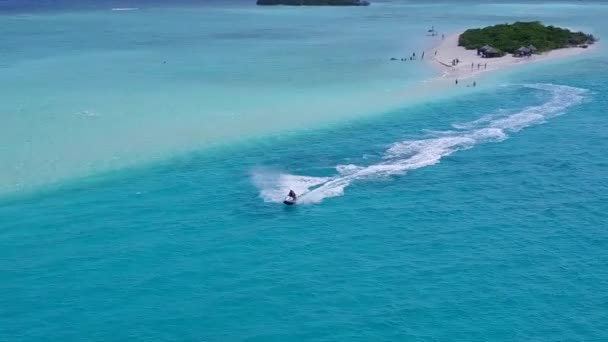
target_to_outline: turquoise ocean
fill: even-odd
[[[537,20],[608,37],[608,4],[601,1],[439,1],[382,1],[365,8],[331,8],[257,7],[250,1],[153,2],[149,1],[0,1],[0,341],[607,341],[608,337],[608,54],[603,42],[586,54],[480,75],[477,87],[427,87],[438,72],[422,61],[389,61],[434,46],[439,38],[426,36],[430,26],[445,34],[473,27],[519,20]],[[299,205],[288,207],[280,203],[290,187],[302,194]]]

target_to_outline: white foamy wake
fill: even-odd
[[[439,163],[442,158],[460,150],[471,148],[479,143],[492,142],[499,142],[507,138],[509,133],[516,132],[526,127],[542,123],[551,118],[562,114],[567,108],[582,103],[586,89],[550,84],[532,84],[524,87],[550,92],[551,96],[549,100],[541,105],[528,107],[514,114],[508,114],[503,111],[496,114],[486,116],[470,122],[452,125],[455,130],[434,132],[430,137],[417,140],[408,140],[394,143],[385,152],[381,162],[367,166],[347,165],[336,165],[338,175],[331,177],[316,177],[293,175],[259,170],[253,173],[254,184],[260,189],[260,196],[267,202],[281,202],[290,188],[300,195],[298,203],[317,203],[326,198],[343,195],[345,188],[355,180],[384,177],[404,173],[408,171]]]
[[[139,10],[139,8],[130,7],[127,7],[123,8],[113,8],[110,10],[115,11],[130,11]]]
[[[298,194],[309,192],[309,189],[329,181],[332,178],[318,177],[300,176],[281,173],[277,171],[264,169],[257,169],[252,174],[253,183],[260,189],[260,195],[265,201],[272,202],[282,202],[291,188]]]

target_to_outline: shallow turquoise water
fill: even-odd
[[[516,341],[607,340],[608,237],[607,228],[608,188],[607,67],[602,49],[596,54],[578,59],[532,66],[491,78],[492,85],[468,96],[418,104],[301,130],[279,130],[236,143],[217,146],[147,165],[77,179],[38,192],[5,196],[0,203],[0,313],[4,317],[0,337],[12,341],[69,340],[334,341],[356,340],[483,341]],[[301,198],[308,203],[289,208],[275,202],[286,186],[306,187],[317,183],[317,188]],[[606,32],[602,22],[586,22],[599,32]]]
[[[86,11],[64,11],[0,15],[0,33],[7,37],[0,62],[2,77],[0,111],[7,122],[0,129],[5,141],[0,161],[11,167],[0,169],[0,192],[26,191],[36,186],[165,158],[174,154],[268,133],[312,127],[341,118],[368,114],[403,102],[396,91],[433,75],[432,70],[422,63],[387,63],[390,56],[408,53],[432,43],[419,23],[403,23],[398,15],[381,6],[372,12],[364,12],[360,9],[307,9],[281,8],[261,9],[250,4],[238,6],[217,5],[170,8],[144,8],[132,11],[112,11],[108,8]],[[405,45],[403,35],[412,37]]]

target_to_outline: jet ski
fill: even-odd
[[[292,205],[296,204],[297,198],[297,196],[293,190],[290,190],[289,194],[286,197],[283,202],[286,205]]]

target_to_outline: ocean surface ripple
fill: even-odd
[[[282,202],[286,193],[292,188],[299,196],[299,203],[318,203],[327,198],[343,195],[345,188],[355,181],[359,180],[403,174],[409,171],[439,163],[442,158],[460,150],[469,149],[481,143],[503,141],[512,133],[517,132],[529,126],[541,124],[552,118],[561,114],[568,108],[580,104],[583,100],[587,89],[555,84],[526,84],[525,88],[535,89],[550,93],[550,99],[540,105],[527,107],[515,113],[508,114],[504,111],[500,114],[487,115],[470,122],[452,124],[454,130],[433,132],[433,136],[415,140],[407,140],[394,143],[385,151],[382,162],[366,166],[352,165],[339,165],[335,167],[339,174],[332,177],[316,177],[258,171],[254,172],[252,178],[254,183],[260,190],[260,196],[267,202]]]

